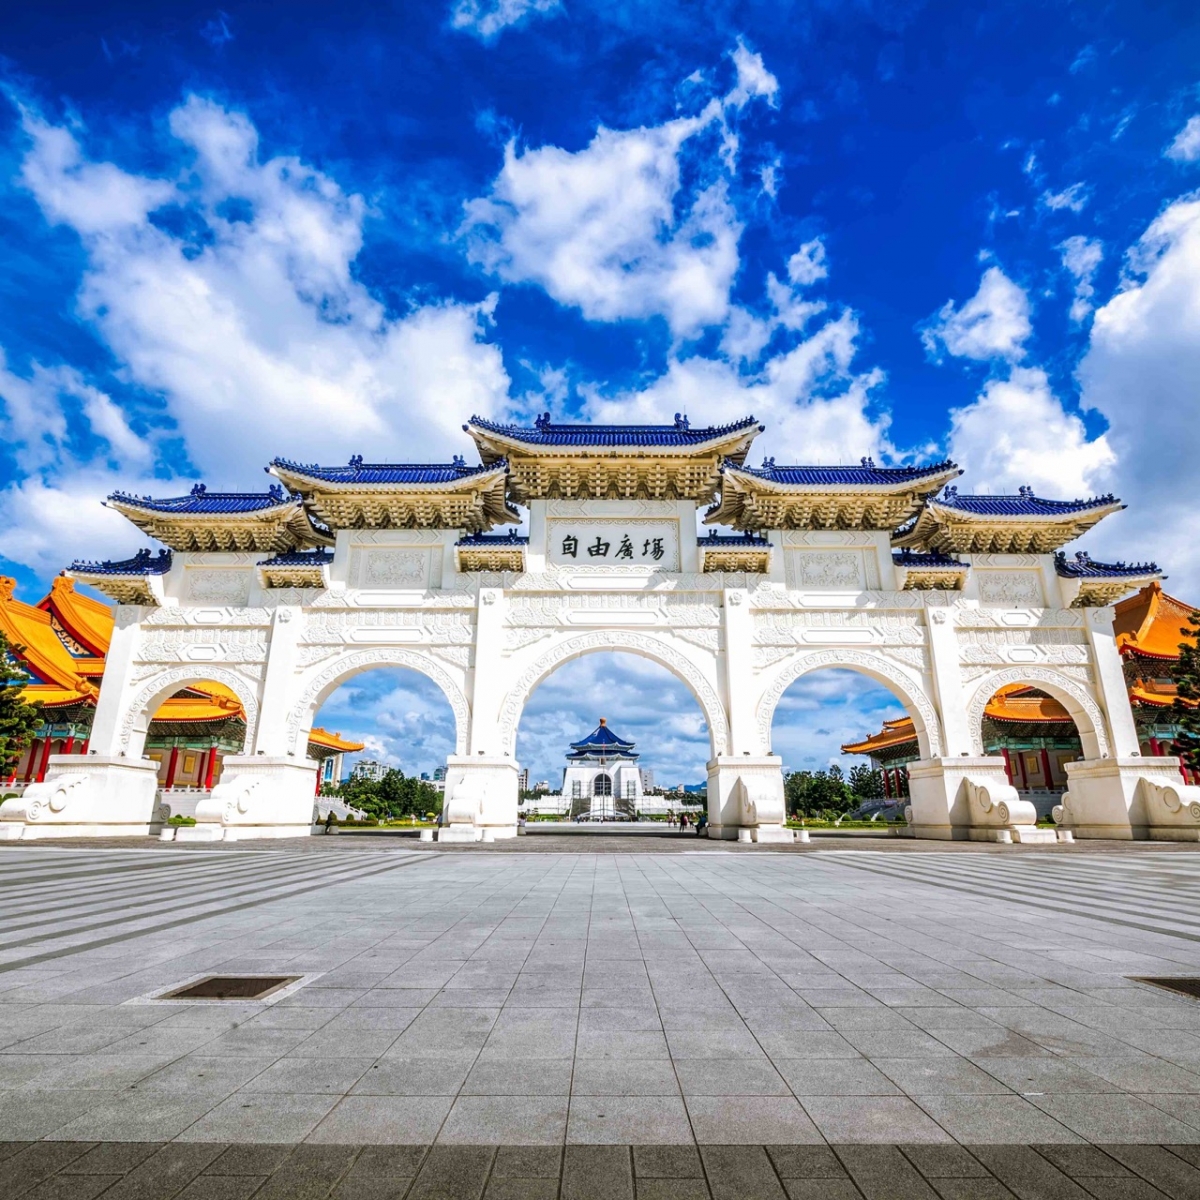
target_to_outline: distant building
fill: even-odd
[[[653,769],[644,767],[640,769],[642,788],[644,793],[651,792],[655,786]]]
[[[358,761],[351,769],[351,779],[364,779],[372,781],[380,781],[388,769],[386,765],[374,760],[363,759]]]
[[[529,770],[526,768],[519,771],[518,780],[519,795],[529,791]]]
[[[564,773],[562,795],[569,803],[570,816],[588,815],[592,819],[634,816],[642,798],[642,783],[634,743],[619,738],[608,726],[605,718],[600,718],[598,727],[579,742],[571,744]]]

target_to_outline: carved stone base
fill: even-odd
[[[938,840],[1025,841],[1054,840],[1053,830],[1045,840],[1037,838],[1036,812],[1032,804],[1022,799],[1008,781],[1003,757],[964,756],[956,758],[945,757],[908,763],[910,802],[907,813],[913,836]]]
[[[1066,764],[1069,786],[1055,815],[1060,825],[1079,838],[1138,839],[1200,841],[1200,787],[1183,784],[1178,757],[1150,756],[1080,761]]]
[[[310,760],[291,757],[227,756],[223,762],[221,782],[196,807],[196,826],[180,828],[176,841],[237,840],[308,836],[315,830],[315,788],[317,764]]]
[[[147,836],[161,827],[155,805],[158,765],[150,760],[98,755],[51,755],[45,782],[30,784],[22,795],[0,804],[0,840],[24,840],[65,837]]]
[[[792,833],[783,826],[786,819],[781,758],[777,756],[728,755],[715,758],[707,764],[708,790],[709,837],[727,840],[737,840],[739,829],[748,828],[754,841],[792,841]]]
[[[483,840],[484,830],[491,832],[491,840],[517,836],[517,812],[519,789],[519,765],[507,757],[454,755],[448,757],[442,827],[438,835],[439,842],[473,842]]]

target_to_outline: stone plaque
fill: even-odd
[[[550,563],[561,566],[635,566],[675,572],[680,570],[679,521],[638,519],[610,520],[576,518],[572,519],[552,519],[547,522],[547,556]]]

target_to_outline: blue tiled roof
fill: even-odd
[[[539,417],[532,428],[494,422],[474,415],[463,429],[469,432],[471,425],[532,446],[650,446],[683,447],[702,444],[757,426],[760,433],[764,428],[751,416],[728,425],[691,428],[686,416],[677,413],[674,425],[628,425],[564,424],[552,423],[547,412]]]
[[[1064,552],[1060,551],[1055,554],[1055,568],[1058,575],[1067,578],[1083,578],[1094,577],[1107,578],[1128,576],[1137,577],[1159,574],[1159,567],[1153,562],[1127,564],[1123,562],[1107,563],[1093,561],[1085,551],[1076,552],[1073,560],[1068,560]]]
[[[848,465],[823,466],[811,465],[778,466],[773,458],[767,458],[758,469],[728,463],[726,467],[738,473],[775,483],[800,486],[895,486],[959,470],[956,464],[949,460],[920,467],[877,467],[871,458],[863,458],[858,466]]]
[[[939,552],[920,552],[904,549],[893,553],[893,560],[896,565],[907,568],[966,568],[966,564],[957,559]]]
[[[602,721],[592,733],[579,742],[571,744],[571,750],[576,752],[567,756],[569,759],[586,757],[590,755],[603,755],[607,757],[619,756],[633,758],[640,757],[633,752],[635,743],[621,739]]]
[[[769,538],[748,532],[739,534],[721,534],[714,530],[698,540],[698,546],[703,547],[743,547],[765,548],[771,545]]]
[[[505,534],[487,534],[477,533],[466,535],[458,540],[456,545],[462,547],[490,547],[523,546],[528,544],[529,537],[513,531]]]
[[[148,549],[142,549],[129,560],[96,562],[76,561],[71,564],[70,571],[86,574],[101,575],[162,575],[170,569],[172,561],[172,551],[165,549],[160,550],[156,556]]]
[[[270,466],[330,483],[345,484],[424,484],[453,483],[472,476],[492,471],[505,465],[502,460],[489,466],[468,467],[462,457],[457,457],[449,464],[371,464],[363,462],[362,456],[354,456],[346,466],[321,466],[314,464],[302,464],[281,458],[274,459]]]
[[[1067,501],[1050,500],[1035,496],[1031,488],[1023,487],[1014,495],[959,495],[956,487],[948,487],[935,501],[938,505],[981,516],[1042,516],[1055,517],[1097,508],[1107,507],[1119,503],[1111,493],[1097,497]]]
[[[204,484],[196,484],[187,496],[163,499],[120,492],[113,492],[108,499],[152,511],[177,515],[239,513],[260,511],[291,503],[294,499],[279,485],[272,486],[267,493],[209,493]]]
[[[279,553],[268,559],[262,561],[257,565],[274,567],[291,566],[324,566],[332,563],[334,556],[332,550],[325,548],[317,548],[309,550],[294,550]]]

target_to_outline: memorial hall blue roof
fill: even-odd
[[[260,561],[258,565],[275,567],[286,566],[321,566],[331,564],[334,556],[332,550],[327,548],[317,548],[308,550],[294,550],[281,552],[268,559]]]
[[[1076,552],[1073,559],[1068,559],[1064,552],[1060,551],[1055,554],[1055,568],[1058,575],[1065,578],[1099,578],[1140,577],[1159,574],[1159,566],[1152,562],[1128,564],[1124,562],[1104,563],[1092,560],[1085,551]]]
[[[914,551],[907,549],[893,551],[893,560],[896,565],[907,568],[931,568],[935,569],[956,568],[966,568],[967,564],[951,556],[939,552],[923,551]]]
[[[960,470],[956,464],[949,460],[924,466],[912,467],[878,467],[870,458],[864,458],[859,465],[837,465],[831,466],[809,465],[776,465],[774,458],[767,458],[758,469],[730,463],[722,464],[724,469],[766,481],[785,485],[819,487],[824,486],[894,486]]]
[[[757,427],[760,433],[764,428],[751,416],[727,425],[692,428],[686,416],[677,415],[674,425],[633,425],[563,424],[551,422],[548,414],[543,414],[532,427],[498,423],[474,415],[463,429],[469,431],[472,426],[533,446],[576,446],[683,447],[702,444]]]
[[[489,466],[480,465],[469,467],[461,457],[445,464],[379,464],[363,463],[361,456],[354,456],[346,466],[324,466],[298,463],[282,458],[275,458],[270,465],[289,472],[330,483],[345,484],[425,484],[454,483],[472,476],[492,472],[505,465],[502,460]]]
[[[273,486],[265,493],[230,493],[208,492],[204,484],[196,484],[188,495],[174,498],[159,498],[140,496],[118,491],[111,494],[108,500],[131,505],[145,510],[175,515],[214,514],[237,514],[261,511],[291,503],[295,500],[280,485]]]
[[[1097,508],[1109,507],[1119,503],[1111,493],[1096,497],[1066,501],[1051,500],[1035,496],[1030,488],[1021,488],[1016,495],[960,495],[955,487],[949,487],[934,501],[938,506],[982,516],[1021,517],[1056,517]]]
[[[459,539],[456,545],[467,547],[499,547],[528,545],[529,537],[513,531],[508,533],[498,534],[491,534],[475,533],[466,535]]]
[[[172,551],[163,548],[155,555],[148,549],[139,550],[131,559],[116,561],[90,562],[79,560],[72,563],[68,570],[84,574],[120,576],[125,575],[162,575],[170,569],[172,561]]]
[[[584,739],[579,742],[571,744],[571,749],[574,753],[566,756],[570,759],[594,756],[638,758],[637,754],[633,752],[635,743],[626,741],[618,737],[607,725],[605,720],[601,719],[600,724]]]

